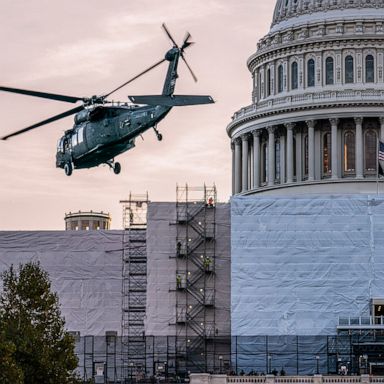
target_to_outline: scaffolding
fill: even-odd
[[[146,348],[144,322],[146,306],[147,265],[146,242],[147,211],[149,202],[148,197],[148,192],[144,195],[132,195],[130,192],[129,199],[120,201],[123,206],[123,223],[122,258],[122,318],[121,325],[122,349],[121,374],[122,378],[137,377],[146,373]]]
[[[211,187],[186,187],[177,186],[176,213],[177,236],[176,241],[176,274],[175,278],[176,288],[176,371],[180,374],[191,372],[204,372],[215,371],[215,361],[207,357],[215,353],[215,234],[215,224],[217,195],[215,186]]]

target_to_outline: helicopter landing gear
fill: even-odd
[[[163,137],[161,133],[158,131],[156,127],[153,127],[154,130],[157,137],[158,141],[162,141]]]
[[[105,163],[108,165],[112,170],[113,168],[113,172],[117,175],[120,174],[121,170],[121,164],[118,162],[115,163],[114,160],[111,160]]]
[[[113,170],[116,175],[120,173],[121,171],[121,164],[118,162],[117,161],[114,165]]]
[[[64,165],[64,171],[67,176],[71,176],[73,169],[71,162],[66,162]]]

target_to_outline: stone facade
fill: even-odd
[[[384,139],[384,30],[383,25],[384,1],[337,0],[321,1],[282,0],[277,2],[270,32],[259,41],[257,52],[248,59],[248,67],[253,77],[252,104],[235,113],[227,131],[230,137],[233,156],[233,194],[268,193],[282,187],[303,186],[322,183],[374,181],[377,176],[377,143],[379,138]]]

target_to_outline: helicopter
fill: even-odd
[[[157,124],[164,119],[173,107],[215,103],[211,96],[185,95],[174,95],[176,81],[178,77],[177,70],[180,58],[184,61],[194,80],[198,81],[196,77],[184,56],[185,49],[192,45],[190,32],[187,33],[181,46],[177,45],[165,24],[162,24],[163,29],[173,44],[172,48],[166,52],[165,57],[126,82],[108,93],[100,96],[93,96],[89,98],[71,96],[0,86],[1,91],[71,103],[83,102],[81,105],[0,138],[1,140],[5,140],[69,116],[74,115],[74,124],[72,128],[65,131],[64,135],[58,140],[56,156],[56,167],[64,169],[65,175],[70,176],[74,169],[92,168],[106,163],[118,175],[121,171],[121,166],[119,162],[115,162],[115,157],[135,147],[135,139],[149,129],[153,128],[158,140],[162,140],[162,135],[157,128]],[[109,96],[158,66],[167,60],[169,64],[161,95],[135,96],[127,96],[132,103],[124,102],[111,102],[107,100]]]

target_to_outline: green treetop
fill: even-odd
[[[17,273],[12,265],[2,276],[3,290],[0,296],[0,356],[3,356],[2,351],[6,351],[5,358],[0,358],[0,383],[49,384],[57,384],[76,383],[77,380],[73,372],[77,365],[77,358],[74,352],[74,339],[64,329],[65,322],[61,316],[57,294],[51,291],[51,283],[47,274],[38,263],[31,262],[24,265],[20,265]]]

